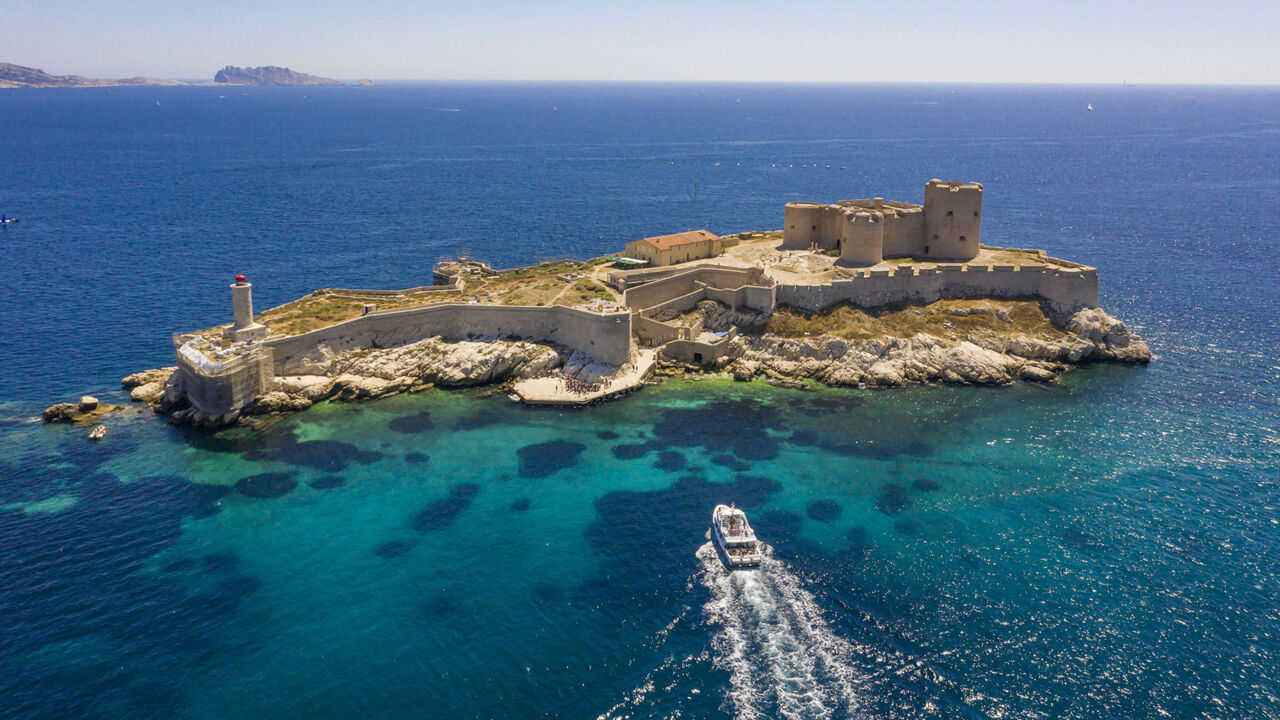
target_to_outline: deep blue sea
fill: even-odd
[[[0,91],[0,211],[22,221],[0,231],[5,271],[0,307],[0,717],[7,718],[1077,718],[1280,718],[1280,243],[1280,88],[746,85],[404,84],[372,88],[135,88]],[[39,410],[87,392],[118,402],[121,375],[173,362],[170,334],[229,320],[229,279],[249,275],[261,310],[324,286],[396,288],[427,284],[434,261],[464,251],[504,267],[555,257],[604,255],[634,238],[701,227],[719,233],[781,227],[783,202],[877,196],[918,202],[930,177],[984,182],[984,243],[1036,248],[1099,267],[1101,303],[1144,336],[1158,357],[1149,367],[1091,366],[1052,386],[797,391],[723,380],[673,381],[601,407],[577,411],[523,409],[482,390],[426,393],[361,404],[323,404],[259,430],[205,433],[173,428],[147,411],[110,419],[107,440],[90,444],[83,429],[40,425]],[[727,575],[702,546],[712,505],[733,500],[777,552],[762,571]]]

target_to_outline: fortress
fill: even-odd
[[[873,266],[888,258],[912,257],[937,260],[966,261],[974,259],[979,253],[983,186],[975,182],[951,182],[934,179],[926,184],[924,206],[880,199],[842,201],[832,204],[794,202],[786,204],[782,248],[801,250],[837,251],[843,263],[859,266]]]
[[[625,389],[638,385],[660,358],[693,366],[723,368],[744,352],[738,325],[716,333],[705,328],[702,308],[721,307],[736,317],[769,318],[784,306],[790,312],[817,312],[845,302],[859,308],[960,299],[1034,299],[1059,328],[1079,310],[1098,307],[1096,269],[1049,256],[1042,251],[981,245],[982,184],[931,180],[926,187],[923,205],[874,199],[825,203],[787,202],[781,232],[753,232],[720,238],[702,231],[635,241],[627,249],[644,248],[652,257],[561,261],[500,272],[474,260],[445,263],[435,268],[435,285],[396,291],[329,289],[254,316],[248,280],[239,275],[232,286],[233,324],[173,337],[178,367],[165,384],[167,407],[190,406],[207,419],[230,421],[282,387],[334,382],[334,358],[410,345],[434,337],[446,342],[512,340],[558,348],[568,369],[627,378]],[[617,385],[605,380],[599,398],[616,394]]]

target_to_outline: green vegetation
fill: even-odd
[[[765,328],[767,332],[786,337],[815,336],[825,334],[851,340],[865,340],[888,336],[905,338],[922,332],[942,338],[952,334],[960,338],[1022,334],[1043,339],[1057,339],[1067,335],[1052,324],[1037,302],[1032,300],[945,300],[929,304],[899,303],[864,310],[845,302],[812,314],[783,305],[771,316]],[[969,314],[957,315],[953,311]]]

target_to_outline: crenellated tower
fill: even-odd
[[[972,260],[979,252],[983,186],[976,182],[945,181],[933,179],[926,185],[924,205],[924,234],[920,256],[928,258],[943,260]]]
[[[843,225],[841,233],[841,260],[847,265],[870,266],[883,261],[883,239],[885,223],[883,214],[877,211],[851,210],[843,213]]]

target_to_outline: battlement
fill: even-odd
[[[944,181],[936,178],[930,180],[926,186],[926,198],[930,190],[937,192],[941,191],[952,192],[983,192],[983,184],[971,181]]]

